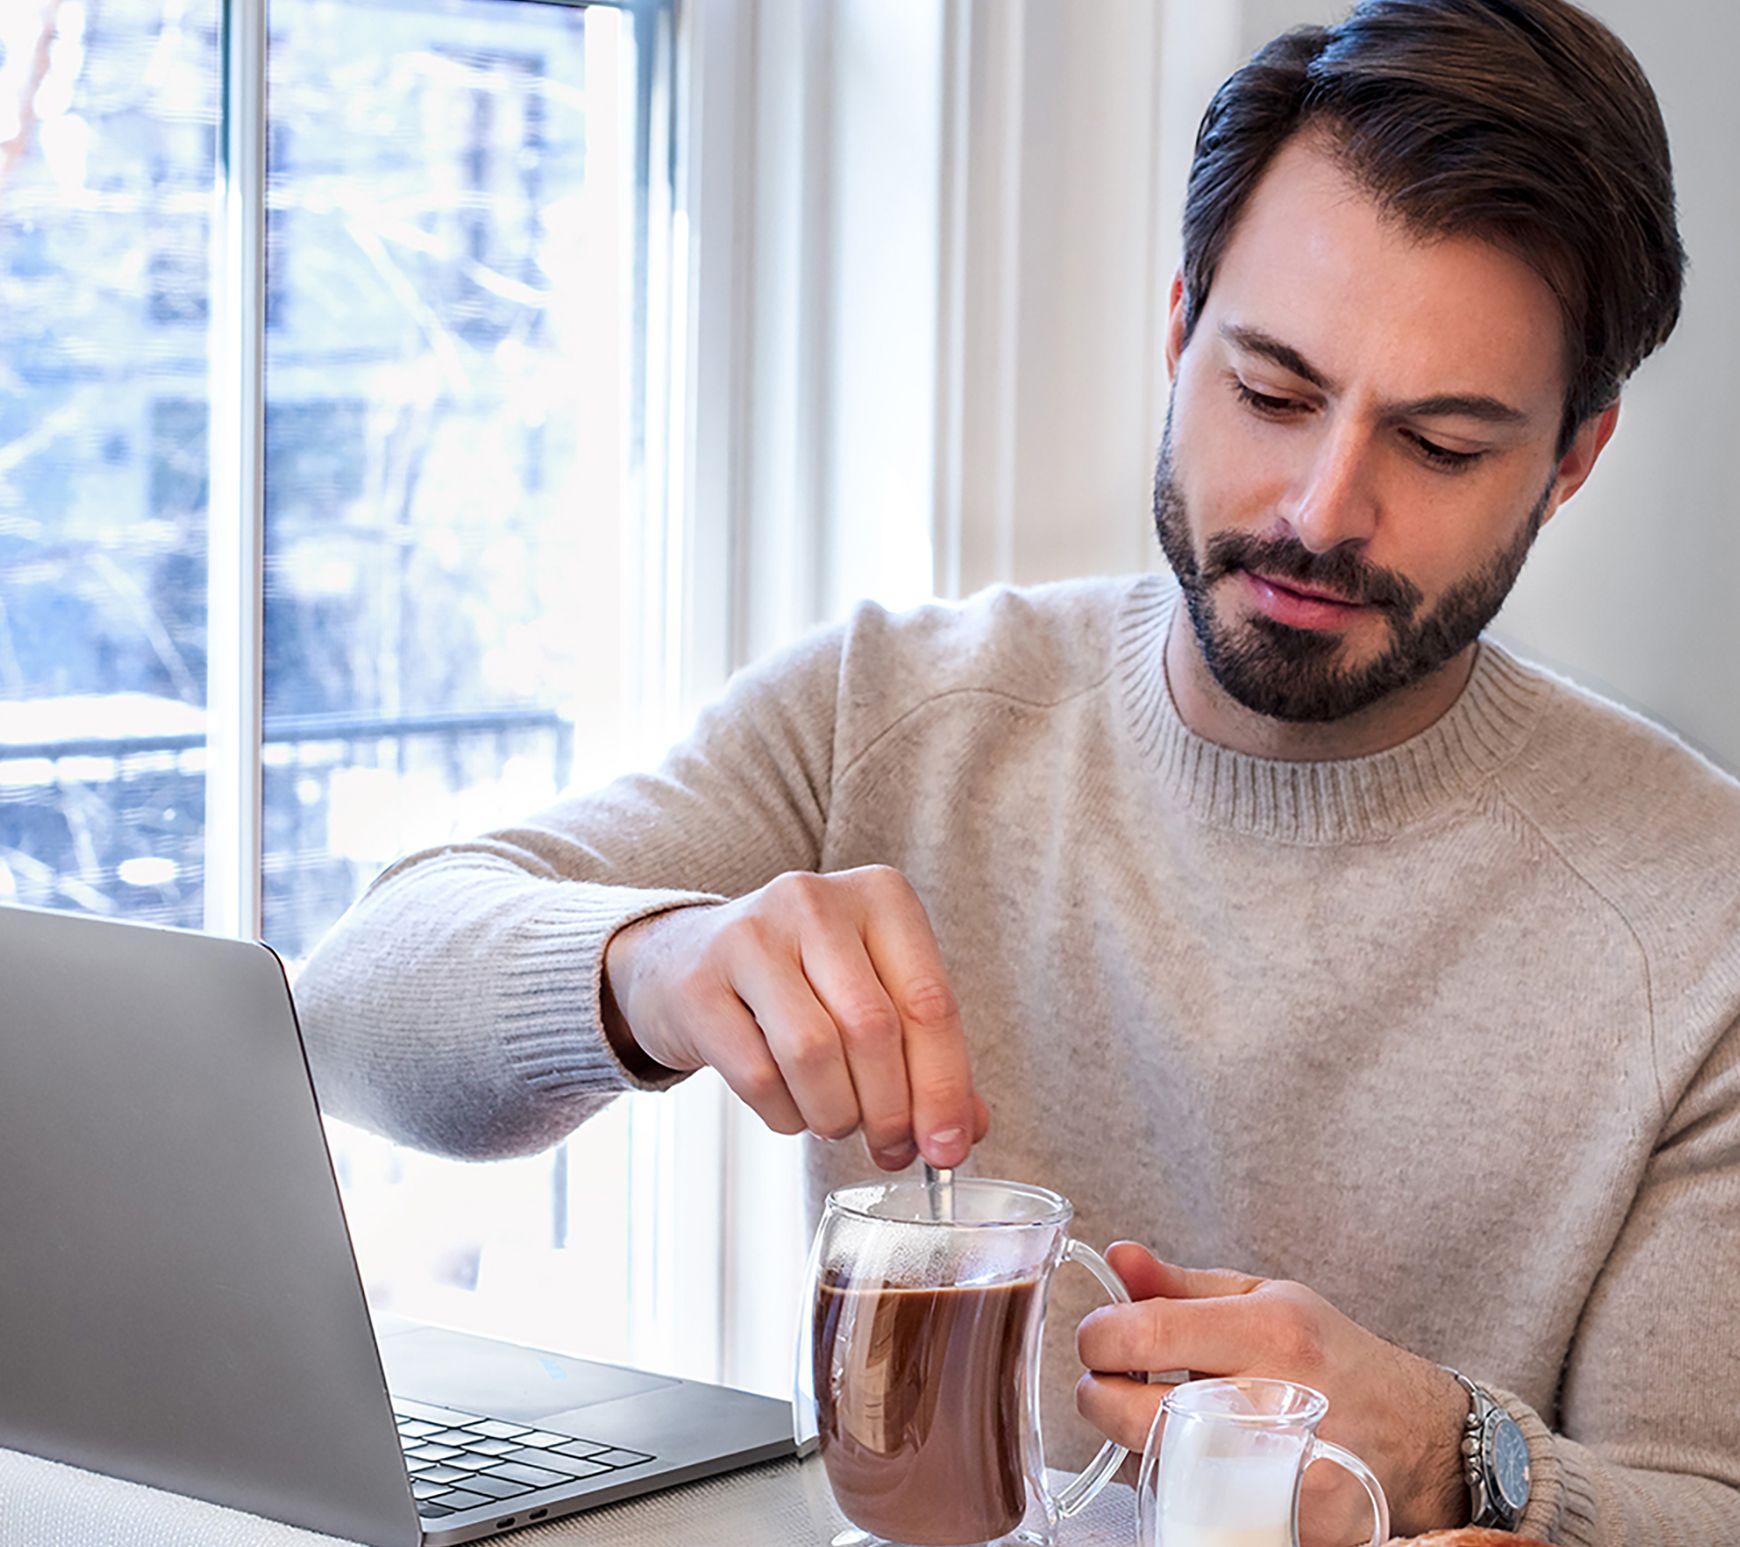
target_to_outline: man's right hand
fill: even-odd
[[[679,908],[638,921],[616,932],[605,949],[603,1002],[605,1029],[620,1056],[682,1072],[709,1065],[774,1131],[839,1139],[861,1129],[873,1159],[883,1170],[900,1170],[921,1154],[935,1166],[958,1166],[989,1126],[988,1110],[974,1089],[960,1016],[929,921],[915,892],[898,870],[876,866],[830,874],[791,872],[732,902]]]

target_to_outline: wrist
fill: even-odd
[[[643,917],[619,928],[606,944],[601,963],[599,1012],[603,1032],[612,1052],[631,1076],[650,1083],[664,1081],[684,1071],[662,1061],[641,1043],[623,1007],[630,998],[630,990],[637,961],[649,935],[670,914],[664,913]]]
[[[1397,1509],[1396,1530],[1414,1534],[1466,1525],[1470,1517],[1470,1496],[1466,1480],[1462,1444],[1470,1402],[1462,1387],[1449,1372],[1435,1365],[1429,1367],[1431,1392],[1426,1410],[1430,1415],[1422,1431],[1423,1444],[1416,1462],[1406,1510]]]

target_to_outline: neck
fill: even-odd
[[[1432,674],[1344,718],[1328,722],[1289,722],[1252,712],[1227,694],[1209,672],[1183,604],[1173,614],[1165,651],[1166,679],[1180,719],[1197,736],[1235,752],[1272,760],[1308,762],[1353,759],[1389,750],[1429,728],[1457,702],[1472,672],[1479,644],[1471,644]]]

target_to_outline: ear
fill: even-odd
[[[1598,415],[1593,416],[1580,426],[1570,447],[1558,464],[1548,509],[1542,519],[1543,526],[1564,502],[1570,499],[1582,486],[1592,471],[1600,455],[1616,430],[1621,406],[1616,402]]]
[[[1170,287],[1165,349],[1166,364],[1169,381],[1176,379],[1177,369],[1184,345],[1184,288],[1181,268],[1175,272]]]

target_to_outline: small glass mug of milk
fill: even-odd
[[[1389,1514],[1383,1490],[1370,1469],[1348,1450],[1317,1438],[1316,1431],[1329,1407],[1326,1397],[1311,1388],[1280,1380],[1225,1378],[1185,1382],[1167,1395],[1151,1429],[1144,1452],[1138,1486],[1139,1547],[1298,1547],[1298,1497],[1304,1470],[1315,1461],[1328,1460],[1350,1471],[1365,1487],[1376,1520],[1371,1547],[1389,1540]]]

